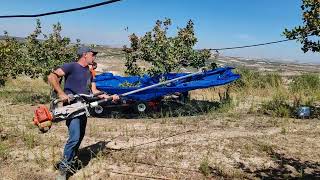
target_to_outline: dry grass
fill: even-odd
[[[146,177],[174,179],[200,179],[214,177],[256,179],[264,176],[273,177],[300,177],[300,165],[304,172],[305,176],[317,173],[320,167],[317,163],[320,159],[320,154],[314,150],[319,148],[320,129],[318,120],[312,120],[304,121],[292,119],[275,118],[241,113],[235,116],[228,113],[213,113],[205,115],[183,117],[151,119],[102,119],[90,118],[87,129],[87,135],[82,143],[83,153],[80,158],[88,163],[71,178],[74,179],[103,179],[107,178],[116,179],[128,178],[132,179]],[[5,178],[18,179],[22,178],[39,179],[45,177],[53,179],[56,172],[53,167],[54,163],[59,160],[66,137],[66,129],[63,123],[55,124],[54,128],[47,134],[39,134],[36,128],[31,128],[29,124],[33,107],[28,105],[12,106],[8,105],[1,113],[2,135],[0,154],[2,158],[0,172]],[[14,111],[21,112],[16,116],[9,115]],[[189,130],[193,131],[183,134],[178,134]],[[280,175],[275,172],[287,172]],[[100,148],[96,148],[100,141]]]
[[[231,91],[232,102],[215,110],[208,108],[204,102],[219,101],[218,91],[223,92],[223,87],[214,89],[198,90],[191,93],[191,97],[197,105],[193,104],[193,108],[197,108],[197,114],[171,117],[169,112],[163,112],[164,116],[146,117],[138,117],[133,119],[113,118],[89,118],[87,132],[82,144],[79,158],[82,162],[82,168],[73,175],[70,179],[212,179],[250,179],[273,178],[277,179],[296,178],[320,178],[320,154],[318,150],[320,146],[320,124],[318,119],[300,120],[289,118],[280,118],[262,115],[256,111],[262,101],[270,99],[273,93],[272,89],[267,89],[260,91],[253,89],[245,91]],[[9,96],[1,95],[0,110],[0,169],[1,179],[54,179],[57,172],[54,168],[55,163],[60,159],[67,136],[67,129],[63,122],[55,124],[48,134],[40,134],[36,128],[31,123],[33,111],[36,107],[31,104],[17,103],[13,97],[25,90],[29,93],[48,93],[48,86],[40,80],[21,79],[10,81],[7,87],[0,89],[0,93],[11,91],[17,93]]]

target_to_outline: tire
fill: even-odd
[[[145,102],[137,102],[136,104],[135,102],[134,108],[135,112],[140,114],[144,114],[144,113],[148,112],[149,108],[147,103]]]
[[[93,116],[97,117],[101,117],[101,116],[105,115],[106,111],[104,107],[103,109],[103,107],[99,105],[97,106],[93,108],[92,108],[91,112]]]

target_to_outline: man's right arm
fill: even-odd
[[[59,97],[60,100],[66,102],[64,101],[69,101],[69,98],[65,93],[61,87],[59,82],[59,78],[63,77],[65,74],[65,72],[60,68],[57,69],[48,75],[48,81],[49,83],[57,93]]]

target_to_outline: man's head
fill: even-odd
[[[83,61],[86,65],[92,65],[95,59],[95,57],[98,52],[94,51],[90,48],[86,46],[82,46],[77,49],[77,54],[79,58],[79,61]]]

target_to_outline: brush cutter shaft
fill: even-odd
[[[68,95],[71,101],[75,99],[76,98],[82,97],[89,98],[93,98],[100,95],[105,94],[105,92],[100,92],[98,93],[92,94],[86,95],[88,94],[75,94],[77,95],[70,94]],[[62,102],[62,100],[58,99],[57,99],[52,102],[55,104],[56,104],[60,102]]]

